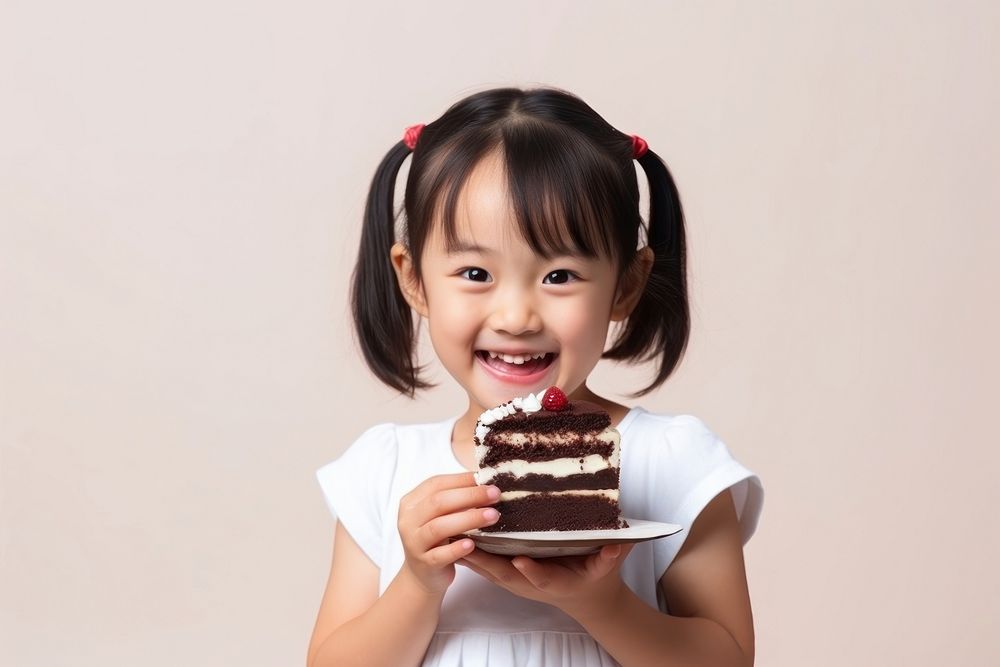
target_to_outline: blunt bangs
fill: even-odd
[[[453,252],[459,243],[455,212],[460,195],[474,167],[495,151],[500,153],[500,162],[507,178],[507,189],[520,237],[539,255],[547,259],[560,255],[577,255],[593,258],[605,257],[615,262],[620,273],[635,251],[641,222],[638,211],[638,191],[633,177],[631,184],[621,173],[621,167],[578,132],[564,126],[523,116],[516,117],[493,127],[471,129],[453,138],[428,157],[422,183],[410,194],[414,216],[408,218],[409,245],[414,251],[415,268],[420,271],[419,254],[435,220],[440,219],[447,249]]]

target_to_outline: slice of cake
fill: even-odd
[[[494,507],[501,513],[498,523],[480,529],[487,532],[614,529],[627,527],[619,509],[620,434],[611,424],[610,415],[596,404],[584,401],[569,401],[559,388],[551,387],[538,395],[528,394],[486,411],[479,418],[475,431],[476,478],[478,485],[492,484],[502,489],[499,501]]]

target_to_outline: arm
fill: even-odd
[[[746,667],[753,665],[755,648],[752,614],[746,578],[741,535],[731,494],[726,489],[708,504],[695,522],[680,552],[659,582],[670,607],[670,616],[650,607],[623,584],[611,603],[585,605],[574,609],[565,609],[624,667],[690,665]]]
[[[348,665],[385,666],[419,665],[436,626],[444,593],[428,594],[409,574],[409,570],[404,567],[382,595],[378,595],[379,570],[364,553],[341,524],[337,521],[333,563],[308,651],[307,667],[319,667]]]
[[[362,665],[366,667],[419,665],[436,628],[444,595],[455,577],[454,562],[473,549],[473,540],[465,539],[450,543],[448,538],[494,523],[498,517],[494,509],[483,509],[496,502],[501,492],[495,486],[477,486],[472,473],[432,476],[401,499],[397,525],[406,557],[404,564],[382,595],[378,595],[379,570],[338,521],[330,575],[307,655],[307,667],[328,667],[346,665]]]

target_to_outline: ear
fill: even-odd
[[[405,246],[399,243],[395,243],[390,250],[391,261],[396,274],[398,284],[407,303],[420,315],[426,318],[428,314],[425,295],[421,284],[417,277],[409,251]]]
[[[654,256],[651,248],[645,246],[638,251],[631,264],[622,277],[612,310],[611,315],[611,321],[621,321],[627,318],[638,303],[645,287],[653,264]]]

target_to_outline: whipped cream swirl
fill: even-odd
[[[512,414],[519,410],[528,413],[533,413],[542,409],[541,401],[546,390],[542,390],[536,394],[529,393],[522,397],[515,397],[510,401],[501,405],[485,411],[481,414],[477,422],[475,435],[479,442],[483,442],[491,424]]]

